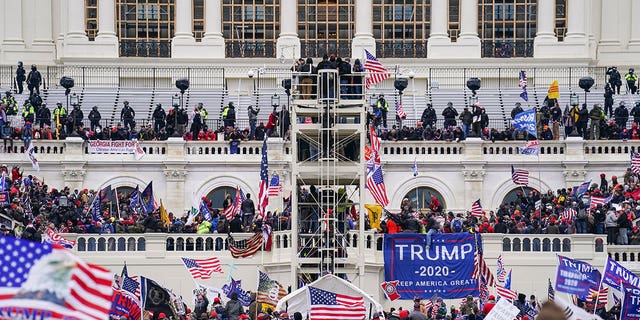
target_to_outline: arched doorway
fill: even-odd
[[[428,208],[431,203],[431,195],[434,195],[439,201],[443,208],[446,208],[446,204],[442,195],[436,189],[429,187],[417,187],[408,192],[404,197],[410,199],[414,204],[417,210]]]
[[[232,201],[235,201],[236,187],[223,186],[225,187],[219,187],[211,191],[207,194],[206,198],[211,201],[213,208],[217,208],[221,211],[223,208],[223,203],[225,198],[230,194]]]
[[[519,187],[513,189],[506,194],[501,203],[502,204],[508,203],[509,204],[513,206],[514,205],[518,202],[518,197],[520,194],[524,194],[525,196],[529,196],[532,191],[537,189],[535,189],[530,187]]]

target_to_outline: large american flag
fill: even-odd
[[[75,240],[69,240],[63,237],[54,230],[51,228],[47,228],[46,233],[46,235],[42,241],[51,244],[56,244],[64,247],[70,249],[74,247],[76,242]]]
[[[122,293],[131,297],[140,304],[140,285],[136,278],[134,279],[127,276],[123,276],[125,277],[122,277],[122,282],[120,290]]]
[[[184,258],[183,256],[182,261],[189,272],[194,279],[209,279],[214,272],[223,273],[222,267],[220,262],[218,258],[196,259]]]
[[[497,265],[496,276],[498,281],[501,282],[505,282],[505,281],[507,274],[506,269],[504,266],[502,255],[499,255],[498,259],[497,260]]]
[[[273,175],[271,180],[269,184],[268,192],[268,196],[271,197],[277,197],[282,190],[282,185],[281,187],[279,176],[277,175]]]
[[[259,218],[261,220],[265,219],[266,213],[266,208],[269,202],[268,191],[268,181],[269,179],[268,170],[267,142],[265,138],[263,144],[260,174],[260,183],[258,200]]]
[[[599,291],[594,288],[590,288],[589,291],[589,297],[593,302],[593,300],[597,294],[597,297],[598,303],[602,303],[606,304],[608,300],[608,287],[606,287],[599,290]]]
[[[371,149],[371,156],[370,158],[374,160],[375,163],[380,163],[380,155],[379,157],[380,149],[380,139],[377,135],[373,126],[374,125],[370,125],[369,128],[370,135]]]
[[[258,286],[257,293],[257,302],[267,304],[272,306],[276,306],[277,302],[288,293],[284,288],[278,281],[270,279],[267,274],[258,270],[259,276]]]
[[[401,119],[405,119],[407,117],[407,113],[403,110],[403,108],[402,104],[396,103],[396,112],[397,116]]]
[[[382,171],[382,167],[376,163],[368,163],[368,169],[366,183],[366,188],[369,190],[375,201],[377,203],[384,207],[388,205],[389,201],[387,194]]]
[[[477,279],[479,283],[483,277],[486,282],[487,286],[494,287],[496,282],[494,277],[486,263],[483,257],[482,247],[478,242],[477,234],[476,237],[476,248],[474,256],[474,267],[472,275],[472,278]]]
[[[365,319],[366,311],[363,297],[351,296],[327,291],[310,286],[308,286],[311,307],[310,314],[310,318],[316,320],[333,320],[337,319],[344,320],[358,320]]]
[[[590,209],[592,209],[596,208],[598,204],[604,205],[603,206],[611,201],[613,197],[611,194],[609,197],[605,197],[591,196],[590,203]]]
[[[233,204],[229,205],[230,206],[223,210],[223,215],[225,215],[226,219],[229,221],[233,219],[233,217],[240,213],[241,209],[242,202],[246,199],[245,198],[244,194],[240,188],[241,187],[237,187],[235,196]]]
[[[121,273],[121,277],[123,282],[122,286],[124,286],[124,280],[125,278],[129,278],[134,281],[137,285],[136,287],[135,285],[135,290],[134,295],[139,299],[140,299],[141,289],[139,278],[138,276],[130,276],[128,275],[128,271],[126,263],[124,265]]]
[[[482,211],[482,207],[480,201],[480,199],[478,199],[472,204],[471,211],[471,215],[475,217],[481,217],[483,216]]]
[[[487,286],[486,279],[482,276],[479,282],[479,300],[483,306],[484,305],[488,302],[489,294],[490,296],[489,291]]]
[[[631,170],[636,174],[640,174],[640,153],[632,152],[631,155]]]
[[[568,221],[572,221],[573,219],[577,214],[576,210],[570,207],[568,208],[567,208],[560,214],[560,218],[562,219],[566,219]]]
[[[512,174],[512,181],[517,185],[527,185],[529,181],[529,171],[528,171],[524,169],[515,169],[512,164],[511,168]]]
[[[365,56],[364,70],[369,72],[369,75],[366,79],[365,83],[367,89],[371,86],[391,77],[391,75],[385,67],[380,63],[376,57],[372,55],[369,51],[365,49]]]
[[[235,241],[230,235],[229,240],[229,249],[231,253],[233,258],[245,258],[251,256],[257,252],[262,246],[263,242],[263,237],[262,232],[256,232],[254,235],[247,239]]]
[[[0,279],[0,303],[2,307],[9,310],[13,309],[42,314],[51,313],[47,319],[62,319],[66,318],[87,319],[106,319],[110,310],[112,294],[112,273],[106,269],[99,266],[86,263],[75,256],[68,250],[55,246],[6,237],[0,237],[0,257],[14,257],[10,259],[0,259],[0,270],[4,270]],[[48,300],[59,300],[58,304]]]

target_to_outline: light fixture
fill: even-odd
[[[171,103],[173,107],[177,107],[180,106],[180,96],[178,94],[174,94],[171,99]]]
[[[273,107],[277,107],[280,103],[280,97],[276,94],[274,94],[271,98],[271,104]]]
[[[408,74],[409,78],[412,79],[415,77],[415,72],[412,70],[410,70]]]
[[[570,95],[570,105],[573,106],[578,106],[579,104],[579,98],[575,92]]]
[[[250,69],[247,74],[249,78],[253,78],[255,75],[255,71],[252,69]]]
[[[72,106],[76,106],[79,105],[79,98],[75,93],[71,95],[70,99],[70,103]]]

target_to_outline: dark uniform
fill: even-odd
[[[18,64],[16,71],[16,76],[15,81],[16,79],[17,93],[22,95],[23,91],[23,86],[26,79],[26,72],[23,66],[23,62],[19,61]]]

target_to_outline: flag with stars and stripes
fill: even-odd
[[[374,163],[373,164],[369,163],[368,168],[366,183],[366,187],[370,192],[376,203],[382,205],[380,206],[385,207],[388,205],[389,201],[387,194],[386,188],[382,171],[382,167],[378,164]]]
[[[520,95],[520,96],[524,101],[528,101],[527,84],[527,77],[526,72],[525,70],[521,70],[519,73],[519,79],[518,86],[523,89]]]
[[[280,179],[278,175],[273,175],[269,184],[268,192],[268,196],[271,197],[277,197],[282,190],[282,186],[280,183]]]
[[[511,168],[512,174],[512,181],[517,185],[527,185],[529,181],[529,171],[522,169],[515,169],[512,164]]]
[[[565,219],[567,221],[572,221],[577,214],[576,210],[570,207],[568,207],[560,214],[560,218],[563,219]]]
[[[505,281],[507,274],[506,269],[504,266],[502,255],[499,255],[498,259],[497,260],[497,264],[496,277],[498,282],[505,282]]]
[[[370,125],[369,128],[370,139],[371,149],[371,154],[369,159],[366,160],[372,160],[376,163],[380,163],[380,139],[377,135],[373,126],[374,125]]]
[[[196,259],[184,258],[183,256],[182,261],[187,269],[191,275],[193,279],[210,279],[214,272],[223,273],[222,269],[221,264],[218,258]]]
[[[549,278],[548,281],[548,300],[553,301],[555,298],[555,291],[551,282]]]
[[[230,221],[237,215],[240,214],[242,202],[246,199],[244,193],[238,185],[234,199],[234,202],[225,209],[223,210],[223,214],[229,222]]]
[[[130,276],[128,275],[128,271],[126,263],[125,263],[122,270],[121,274],[121,278],[123,279],[125,278],[129,278],[137,283],[138,285],[135,289],[134,295],[139,298],[141,293],[140,290],[141,290],[140,286],[139,277],[137,276]]]
[[[103,267],[86,263],[66,249],[53,245],[32,242],[20,239],[0,236],[0,257],[13,257],[13,259],[0,259],[0,270],[4,270],[0,275],[0,304],[4,310],[17,310],[16,318],[35,318],[58,319],[93,319],[100,320],[108,318],[113,290],[112,285],[112,273]]]
[[[369,74],[365,82],[367,90],[372,85],[374,85],[387,79],[391,77],[391,75],[388,71],[380,62],[380,61],[367,50],[365,48],[365,57],[364,70],[370,73]]]
[[[266,138],[263,143],[262,156],[261,160],[260,173],[260,182],[258,200],[259,220],[263,220],[266,216],[266,209],[269,203],[268,188],[269,177],[268,170],[267,142]]]
[[[482,276],[481,276],[479,288],[479,301],[483,307],[488,301],[488,299],[490,294],[488,288],[486,279]]]
[[[477,199],[472,205],[471,210],[471,215],[475,217],[481,217],[483,216],[481,203],[480,200],[481,199]]]
[[[640,174],[640,153],[632,152],[631,155],[631,170],[636,174]]]
[[[310,286],[308,287],[310,303],[310,318],[316,320],[333,320],[337,319],[344,320],[360,320],[365,319],[366,314],[366,310],[363,297],[352,296],[339,293],[334,293]]]
[[[483,257],[482,245],[480,235],[476,234],[476,249],[474,255],[474,267],[472,275],[472,278],[477,279],[479,282],[482,276],[486,281],[487,286],[494,287],[496,282],[494,277],[490,269],[487,265]]]
[[[589,291],[589,296],[592,300],[592,302],[596,300],[597,297],[597,302],[600,303],[606,304],[608,300],[608,295],[609,289],[608,287],[604,287],[599,290],[597,290],[594,288],[590,288]]]
[[[395,105],[396,109],[396,113],[397,117],[401,119],[405,119],[407,118],[407,114],[403,109],[403,108],[402,104],[396,103]]]
[[[605,197],[591,196],[590,201],[590,209],[592,209],[596,208],[598,204],[604,205],[609,203],[612,200],[613,196],[613,195],[608,196],[610,197]]]
[[[510,271],[505,280],[505,282],[504,286],[500,285],[501,284],[496,284],[495,288],[498,295],[499,296],[510,301],[514,301],[517,298],[518,294],[513,290],[511,290],[511,271]]]
[[[257,293],[257,302],[274,307],[280,299],[287,295],[287,292],[284,288],[278,281],[270,279],[267,274],[258,270],[259,277]]]

